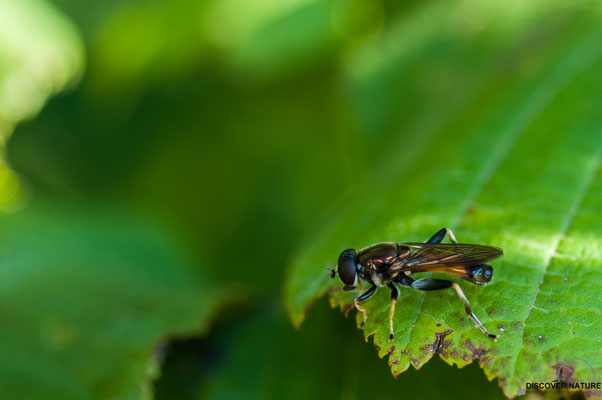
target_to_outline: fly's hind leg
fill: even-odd
[[[427,278],[418,280],[411,283],[412,288],[423,291],[429,291],[445,289],[451,287],[455,290],[461,300],[464,304],[466,313],[483,333],[490,338],[497,340],[497,335],[490,334],[487,330],[473,313],[470,305],[460,286],[456,282],[439,279],[434,279]]]
[[[372,287],[362,294],[355,299],[354,300],[354,304],[356,308],[362,315],[362,323],[360,324],[360,328],[363,328],[367,319],[366,309],[360,305],[360,303],[367,300],[375,294],[376,292],[377,287],[376,286],[372,286]]]
[[[389,341],[392,341],[394,338],[393,317],[395,312],[395,308],[398,296],[399,293],[397,288],[391,283],[387,285],[390,289],[391,293],[391,305],[389,317],[390,331]]]
[[[457,244],[457,241],[451,229],[447,228],[442,228],[429,239],[424,243],[434,244],[439,243],[442,241],[447,233],[452,243]]]

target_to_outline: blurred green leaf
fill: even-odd
[[[44,1],[32,0],[22,1],[0,1],[0,127],[4,136],[14,123],[31,116],[40,109],[48,97],[61,89],[81,73],[83,62],[83,48],[75,29],[70,22]]]
[[[484,288],[461,283],[478,317],[490,331],[501,335],[495,344],[472,325],[453,291],[425,293],[402,289],[395,316],[395,342],[388,342],[389,293],[383,289],[366,304],[368,315],[365,337],[373,335],[380,357],[387,355],[394,376],[412,366],[419,368],[437,353],[448,363],[462,366],[477,360],[489,378],[498,377],[505,394],[511,397],[528,382],[556,380],[557,366],[569,358],[582,357],[602,371],[599,293],[602,282],[598,272],[602,264],[602,231],[599,224],[602,210],[602,174],[600,167],[602,107],[598,97],[602,90],[602,38],[600,6],[595,3],[557,3],[543,10],[532,4],[517,2],[511,7],[500,3],[462,2],[424,5],[354,57],[349,70],[365,135],[372,135],[371,144],[356,156],[373,160],[374,167],[337,214],[311,235],[294,256],[285,292],[285,304],[295,325],[300,325],[311,302],[329,291],[333,305],[348,305],[356,293],[342,293],[339,282],[327,282],[320,267],[333,267],[341,250],[351,247],[360,248],[381,241],[423,241],[443,226],[453,228],[460,242],[495,245],[504,249],[505,258],[494,262],[494,281]],[[579,367],[572,379],[588,382],[589,372]],[[451,330],[438,346],[438,334]],[[425,57],[433,61],[427,65],[420,64]]]
[[[149,82],[174,80],[183,75],[191,75],[205,68],[217,67],[219,75],[242,87],[252,87],[271,83],[316,69],[336,60],[347,43],[352,44],[379,31],[382,26],[384,17],[380,2],[373,0],[297,0],[284,2],[269,0],[218,0],[200,1],[176,0],[172,1],[129,2],[112,10],[111,17],[98,29],[91,53],[91,80],[96,90],[103,88],[129,94],[147,86]]]
[[[45,2],[34,0],[22,1],[0,1],[0,146],[2,150],[16,123],[37,113],[48,98],[75,79],[81,72],[83,65],[83,46],[72,24]],[[15,175],[6,165],[3,156],[0,160],[0,210],[4,211],[13,209],[20,204],[22,191]]]
[[[387,373],[387,366],[371,354],[371,349],[360,340],[358,332],[352,328],[352,322],[330,312],[325,301],[316,304],[312,317],[299,333],[287,322],[283,311],[271,299],[268,304],[253,310],[245,309],[242,305],[216,324],[209,335],[200,342],[196,351],[187,347],[183,349],[188,363],[170,364],[171,358],[179,355],[168,353],[163,377],[168,378],[162,381],[156,391],[157,399],[215,399],[254,398],[277,399],[337,398],[348,399],[386,398],[395,392],[409,398],[438,398],[489,399],[504,398],[495,383],[488,382],[483,373],[476,365],[460,371],[440,361],[431,363],[421,372],[411,371],[395,380]],[[201,380],[187,375],[201,364],[202,374]],[[431,385],[434,376],[439,384]],[[467,385],[474,389],[467,393]],[[183,374],[187,379],[182,382]]]
[[[252,1],[228,0],[233,3],[242,3],[237,7],[230,7],[229,13],[236,15],[239,20],[242,14],[254,23],[238,24],[248,29],[233,29],[239,35],[232,35],[222,20],[215,20],[206,25],[212,28],[221,27],[212,31],[214,40],[225,44],[224,49],[225,69],[228,75],[238,83],[244,86],[268,83],[277,79],[307,72],[321,65],[337,62],[348,46],[352,47],[369,37],[377,35],[385,21],[381,2],[374,0],[298,0],[290,2],[275,2],[271,0],[258,0]],[[255,17],[255,21],[239,11],[244,5],[244,9],[263,9],[269,11],[261,13],[250,13]],[[225,13],[220,13],[221,18],[233,17]],[[221,6],[229,2],[217,1]],[[225,7],[214,7],[219,10],[225,10]]]
[[[177,1],[138,1],[123,3],[112,9],[110,17],[100,25],[91,46],[91,61],[90,75],[93,91],[108,90],[130,95],[146,87],[154,81],[171,81],[194,71],[206,62],[206,54],[210,49],[202,36],[199,21],[203,16],[207,3],[203,1]]]
[[[223,297],[206,276],[201,275],[182,252],[162,230],[116,211],[70,206],[44,206],[36,205],[25,212],[2,218],[0,232],[0,350],[3,361],[0,365],[0,385],[4,397],[17,399],[52,398],[71,399],[150,398],[149,380],[155,376],[161,356],[160,342],[170,335],[200,334],[205,331],[213,310]]]

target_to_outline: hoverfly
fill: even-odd
[[[331,279],[337,275],[345,285],[344,291],[355,290],[359,277],[372,286],[354,299],[354,305],[362,315],[362,328],[367,318],[366,309],[359,304],[374,296],[378,287],[387,286],[391,293],[391,306],[389,316],[390,334],[389,341],[394,339],[393,320],[398,293],[395,283],[423,291],[429,291],[453,288],[464,304],[466,313],[485,335],[495,340],[497,335],[490,334],[472,312],[470,305],[461,288],[456,282],[450,280],[426,278],[415,280],[410,275],[420,272],[438,272],[462,279],[480,286],[491,281],[493,273],[493,268],[485,263],[503,255],[503,251],[495,247],[472,244],[459,244],[450,229],[443,228],[424,243],[403,243],[389,242],[375,244],[357,251],[353,249],[344,250],[338,258],[337,266],[331,272]],[[448,244],[441,243],[447,232],[452,243]],[[359,281],[360,291],[364,289]]]

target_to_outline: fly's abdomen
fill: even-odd
[[[485,284],[491,281],[493,273],[493,268],[489,265],[486,264],[476,265],[477,266],[466,267],[467,278],[465,279],[479,285]]]
[[[480,264],[478,265],[470,265],[468,266],[464,265],[452,266],[438,265],[418,266],[412,267],[412,273],[431,272],[441,273],[457,277],[478,285],[482,285],[491,281],[493,274],[493,269],[490,265],[484,264]]]

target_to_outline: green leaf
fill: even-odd
[[[0,353],[4,362],[0,364],[0,386],[5,397],[14,399],[53,398],[69,399],[150,398],[149,380],[156,374],[161,356],[159,344],[169,335],[201,334],[205,331],[213,310],[223,297],[215,286],[194,267],[177,245],[160,229],[119,212],[92,208],[38,206],[21,213],[2,218],[0,226]]]
[[[170,359],[166,360],[166,369],[162,377],[171,377],[171,382],[163,381],[156,391],[158,400],[176,398],[184,400],[189,399],[260,398],[281,399],[334,398],[381,399],[399,392],[401,386],[405,398],[428,398],[499,399],[504,397],[495,384],[488,381],[476,365],[460,371],[438,360],[427,365],[424,371],[411,371],[393,380],[387,372],[388,367],[374,356],[372,350],[357,338],[357,332],[352,327],[352,322],[331,313],[325,301],[317,304],[302,333],[295,331],[275,302],[271,301],[258,309],[245,309],[235,321],[228,317],[229,323],[217,323],[208,337],[203,340],[201,350],[195,353],[188,348],[182,349],[189,360],[170,371]],[[206,358],[199,364],[199,356],[208,352],[219,355],[220,362]],[[196,368],[200,368],[206,372],[200,379],[185,375]],[[191,385],[196,396],[189,395]],[[431,385],[434,376],[439,384]],[[467,393],[466,386],[471,386],[471,391]]]
[[[83,47],[73,25],[44,1],[30,0],[21,1],[0,1],[0,149],[4,150],[4,144],[8,139],[16,123],[37,113],[49,97],[71,82],[80,74],[83,67]],[[6,166],[3,157],[0,161],[0,211],[10,210],[20,205],[22,198],[22,190],[14,173]]]
[[[367,169],[365,182],[359,181],[339,213],[310,235],[293,259],[285,291],[285,303],[293,323],[300,326],[312,301],[328,292],[333,305],[345,308],[358,293],[343,293],[340,282],[326,280],[319,267],[333,267],[341,249],[363,247],[379,241],[424,241],[444,225],[454,230],[459,242],[492,245],[504,248],[505,256],[494,263],[494,281],[483,288],[460,282],[478,317],[491,332],[501,335],[495,344],[474,327],[465,314],[461,302],[451,290],[425,293],[402,288],[394,320],[396,340],[388,342],[389,292],[381,289],[366,305],[369,317],[363,332],[373,338],[380,357],[387,355],[394,376],[413,366],[418,369],[437,353],[445,362],[462,367],[477,360],[490,380],[497,376],[506,396],[512,396],[528,382],[547,382],[556,379],[558,366],[568,359],[579,357],[593,365],[599,377],[602,370],[602,339],[599,295],[602,282],[599,272],[602,265],[602,173],[600,163],[602,144],[602,105],[599,100],[602,87],[601,9],[596,4],[576,3],[566,8],[555,5],[542,13],[535,5],[510,7],[501,4],[469,2],[473,7],[429,2],[356,55],[350,74],[365,147],[354,155],[360,173],[363,158],[375,166]],[[588,382],[592,378],[586,365],[574,365],[572,380]]]
[[[112,10],[111,15],[99,30],[91,52],[91,73],[94,84],[100,87],[123,91],[143,88],[154,81],[170,80],[177,82],[178,77],[198,73],[200,67],[210,67],[218,60],[220,73],[239,85],[248,86],[265,85],[286,77],[317,69],[324,63],[335,59],[346,41],[353,41],[378,29],[382,23],[383,11],[377,1],[363,2],[356,0],[296,0],[288,2],[276,2],[268,0],[209,0],[197,2],[176,0],[168,2],[164,1],[127,3]]]
[[[13,124],[24,118],[30,117],[40,109],[48,97],[68,84],[81,73],[83,65],[83,46],[72,24],[45,1],[37,0],[25,0],[17,2],[0,1],[0,111],[0,129],[5,130],[5,124]]]

